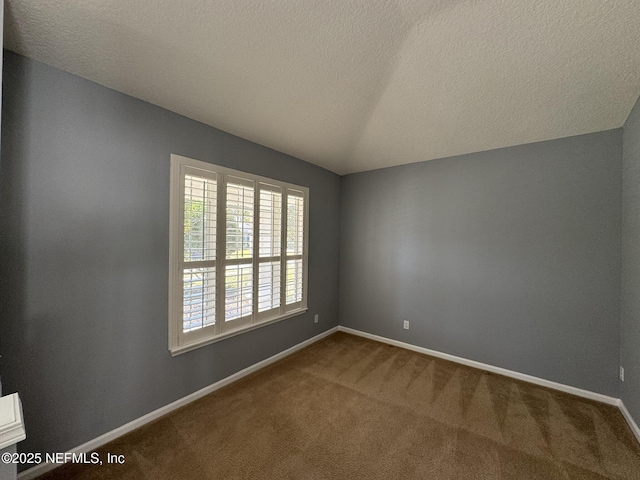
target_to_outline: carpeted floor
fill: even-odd
[[[82,466],[66,464],[40,478],[45,479],[454,479],[640,479],[640,447],[617,408],[339,332],[286,359],[184,407],[101,448],[99,452],[125,455],[125,465]]]

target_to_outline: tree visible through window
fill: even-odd
[[[306,311],[307,226],[308,192],[306,188],[172,155],[171,189],[170,302],[170,351],[177,353],[249,328]]]

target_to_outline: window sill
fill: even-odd
[[[173,357],[196,349],[204,346],[224,340],[231,337],[245,333],[249,331],[253,330],[305,313],[309,309],[306,307],[288,312],[285,314],[271,319],[267,319],[232,331],[223,333],[212,337],[205,338],[183,345],[176,346],[169,349],[170,352]]]

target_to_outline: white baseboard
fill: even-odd
[[[420,353],[429,355],[483,370],[503,375],[508,377],[546,387],[604,403],[617,406],[637,439],[640,443],[640,429],[620,399],[566,385],[525,374],[444,353],[342,326],[338,326],[330,329],[320,334],[253,365],[167,405],[100,436],[73,449],[68,453],[88,453],[117,438],[134,430],[225,386],[288,356],[338,331],[352,334]],[[60,465],[48,463],[42,463],[18,474],[18,479],[23,480],[33,479]]]
[[[447,360],[457,363],[506,376],[512,378],[557,390],[585,398],[616,406],[619,405],[620,399],[594,392],[562,384],[537,377],[463,358],[418,346],[395,340],[346,327],[338,326],[339,331],[345,332],[384,343]]]
[[[223,379],[158,409],[87,442],[71,450],[70,453],[88,453],[115,439],[136,429],[223,387],[290,355],[338,331],[338,327],[334,327],[324,332],[244,369]],[[43,462],[18,474],[18,480],[31,480],[60,465]]]
[[[562,384],[537,377],[513,371],[456,356],[376,335],[346,327],[339,326],[337,330],[377,341],[384,343],[440,358],[468,366],[495,373],[519,380],[553,389],[585,398],[616,406],[617,406],[639,443],[640,443],[640,429],[629,412],[621,399],[616,398],[590,391]]]
[[[621,399],[619,399],[618,406],[623,416],[627,422],[630,428],[638,441],[640,443],[640,429],[629,412]]]

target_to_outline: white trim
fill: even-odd
[[[635,436],[639,443],[640,441],[640,427],[636,423],[628,410],[620,398],[618,401],[618,406],[622,414],[629,426],[632,432]]]
[[[425,354],[521,380],[617,406],[636,437],[640,443],[640,429],[626,408],[622,400],[512,371],[432,350],[379,336],[342,326],[338,326],[330,329],[262,361],[248,367],[219,381],[102,435],[69,451],[69,453],[88,453],[115,439],[132,431],[196,400],[296,352],[336,332],[340,331]],[[28,480],[33,479],[55,468],[59,464],[41,463],[18,474],[19,480]]]
[[[276,362],[338,331],[338,327],[334,327],[326,331],[291,347],[283,351],[231,375],[197,391],[149,413],[83,444],[69,451],[69,453],[88,453],[115,439],[132,431],[219,389]],[[17,477],[22,480],[27,480],[35,478],[60,465],[44,462],[20,473]]]
[[[309,219],[309,188],[176,155],[171,153],[170,160],[169,271],[168,316],[168,349],[173,356],[303,313],[307,310]],[[184,187],[184,176],[188,174],[217,180],[217,205],[216,228],[217,248],[215,260],[184,262],[183,237],[184,211],[183,207]],[[260,315],[258,294],[259,286],[259,226],[260,216],[259,199],[262,184],[280,190],[282,205],[281,253],[279,257],[281,274],[280,305],[274,315]],[[253,210],[254,234],[253,256],[249,259],[227,259],[225,254],[227,189],[228,182],[253,188],[254,194]],[[216,285],[216,323],[184,333],[182,314],[184,285],[182,273],[186,268],[215,267]],[[287,201],[289,192],[295,192],[295,196],[301,196],[304,208],[303,215],[303,251],[299,258],[303,261],[302,295],[301,301],[290,304],[286,304],[286,267],[288,258],[286,254],[287,222]],[[225,290],[226,268],[230,265],[245,265],[250,265],[253,276],[253,306],[251,314],[229,322],[225,321]]]
[[[207,336],[186,344],[171,348],[170,349],[171,356],[175,356],[194,350],[203,346],[218,342],[234,336],[272,324],[305,313],[308,309],[304,308],[288,312],[271,319],[261,320],[255,323],[244,325],[236,330],[232,330],[213,336]]]
[[[179,314],[181,305],[179,300],[176,296],[178,291],[177,282],[180,272],[179,260],[176,255],[170,253],[176,251],[180,243],[181,234],[179,228],[175,227],[176,222],[179,226],[179,220],[181,216],[180,202],[181,194],[181,187],[180,182],[173,180],[177,177],[179,180],[181,173],[181,165],[173,154],[170,158],[170,191],[169,220],[170,224],[169,231],[169,274],[168,283],[169,287],[168,298],[168,345],[169,351],[175,345],[179,344],[179,331],[178,324],[174,320]]]
[[[25,439],[26,435],[24,427],[21,402],[17,392],[0,398],[0,450],[17,443]]]
[[[633,418],[621,399],[563,384],[525,374],[467,359],[418,346],[339,325],[338,330],[347,333],[377,341],[409,350],[447,360],[464,365],[502,375],[519,380],[549,388],[618,407],[625,420],[640,444],[640,428]]]
[[[490,365],[418,346],[376,335],[342,326],[339,326],[339,331],[355,335],[428,355],[440,358],[457,363],[513,378],[519,380],[549,388],[611,405],[619,406],[619,399],[605,395],[533,376]]]

